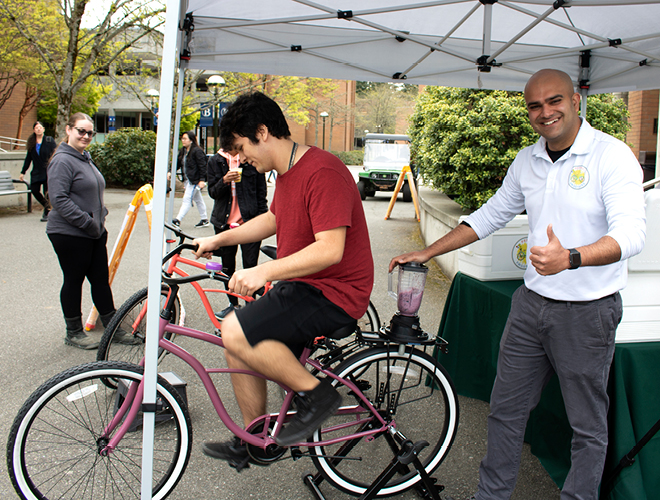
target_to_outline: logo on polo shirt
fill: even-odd
[[[527,251],[527,236],[517,241],[513,246],[511,256],[512,256],[512,260],[515,266],[521,269],[526,269],[527,267],[526,255]]]
[[[569,186],[574,189],[578,190],[584,188],[588,184],[589,180],[589,173],[586,167],[581,165],[577,165],[572,168],[569,178]]]

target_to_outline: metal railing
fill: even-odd
[[[19,139],[10,137],[0,136],[0,152],[9,152],[22,150],[26,150],[26,139]]]
[[[650,180],[644,183],[643,184],[642,186],[644,190],[648,189],[658,184],[660,184],[660,177],[657,177],[657,178]]]

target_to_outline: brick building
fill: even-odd
[[[37,112],[35,107],[28,111],[23,120],[22,126],[19,135],[18,126],[20,119],[20,113],[25,101],[25,84],[19,83],[14,89],[11,96],[5,104],[0,109],[0,144],[0,148],[6,151],[10,150],[10,143],[4,138],[18,138],[25,141],[32,132],[34,122],[37,120]],[[15,149],[12,144],[11,149]],[[24,150],[24,147],[19,148]]]
[[[656,177],[655,170],[657,150],[659,102],[660,90],[649,90],[628,92],[629,121],[631,126],[626,139],[644,169],[645,181]]]

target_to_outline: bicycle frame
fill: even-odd
[[[206,293],[219,293],[234,297],[249,302],[255,300],[253,297],[240,295],[230,291],[221,289],[206,289],[202,287],[196,282],[191,283],[197,292],[207,314],[214,327],[220,330],[220,322],[216,317]],[[164,263],[169,260],[166,272],[169,276],[176,275],[183,277],[188,277],[191,275],[179,267],[179,264],[184,264],[201,270],[205,270],[205,264],[198,261],[186,258],[179,253],[175,253],[170,257],[168,254],[163,260]],[[147,311],[147,303],[145,303],[133,323],[132,328],[134,332],[137,327],[143,321]],[[273,287],[269,281],[264,288],[264,293]],[[223,274],[228,279],[229,277]]]
[[[252,434],[235,423],[229,415],[210,375],[216,373],[230,374],[239,373],[255,376],[268,380],[272,380],[256,372],[248,370],[221,368],[206,369],[194,356],[178,345],[163,338],[166,332],[208,342],[224,349],[224,344],[221,337],[201,331],[169,323],[167,319],[161,317],[159,321],[159,347],[173,354],[189,365],[198,375],[220,419],[229,430],[245,442],[265,449],[269,446],[275,444],[274,438],[292,412],[287,411],[295,394],[290,388],[278,383],[287,393],[281,406],[279,413],[266,414],[253,421],[248,428],[253,428],[257,423],[264,422],[261,438],[259,434]],[[342,406],[336,414],[354,414],[358,417],[353,421],[326,429],[328,432],[350,427],[359,426],[377,419],[379,425],[375,428],[324,441],[297,443],[291,446],[325,446],[353,439],[371,436],[383,432],[396,433],[394,421],[388,423],[354,383],[348,380],[340,378],[325,368],[317,361],[308,357],[313,350],[306,346],[300,358],[301,363],[309,365],[325,375],[334,379],[346,386],[358,396],[363,405]],[[144,379],[138,385],[132,384],[121,406],[112,420],[105,429],[104,436],[108,437],[127,414],[126,419],[102,451],[103,454],[111,453],[127,432],[140,409],[142,399]],[[267,434],[273,418],[276,418],[272,436]],[[366,418],[360,418],[365,413],[371,414]],[[139,365],[144,367],[144,358]],[[176,284],[172,289],[178,291]]]
[[[220,322],[215,316],[213,309],[206,294],[209,293],[219,293],[235,297],[248,302],[255,300],[253,297],[240,295],[223,289],[208,289],[204,288],[196,281],[191,283],[197,292],[208,316],[215,328],[220,329]],[[167,272],[170,276],[175,274],[185,278],[191,275],[179,267],[179,264],[185,264],[205,271],[205,264],[198,261],[186,258],[177,253],[170,260],[167,268]],[[146,306],[140,314],[138,320],[140,322],[146,310]],[[265,289],[269,289],[272,287],[269,282]]]

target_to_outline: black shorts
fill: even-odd
[[[307,343],[317,337],[327,335],[349,324],[356,321],[341,308],[325,298],[322,292],[309,284],[297,281],[280,281],[262,297],[236,310],[237,318],[250,345],[254,346],[263,340],[278,340],[288,346],[296,356],[299,356]]]

